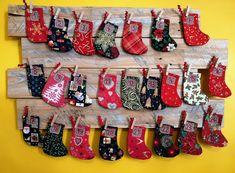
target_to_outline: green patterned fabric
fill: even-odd
[[[131,110],[139,110],[143,108],[140,101],[140,79],[138,77],[130,76],[125,77],[127,78],[122,78],[121,83],[121,96],[123,107],[124,107]]]

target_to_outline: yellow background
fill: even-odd
[[[9,38],[7,35],[7,10],[8,4],[22,4],[22,0],[0,0],[0,82],[0,151],[0,173],[17,172],[17,173],[26,172],[62,172],[67,173],[72,172],[85,173],[96,172],[111,172],[116,173],[134,172],[138,173],[149,172],[197,172],[230,173],[235,172],[235,111],[234,107],[235,103],[235,47],[235,0],[178,0],[179,1],[167,0],[98,0],[94,1],[90,0],[49,0],[51,1],[33,0],[34,4],[40,5],[75,6],[99,6],[134,7],[146,7],[155,8],[159,7],[172,8],[176,8],[179,2],[184,8],[188,3],[193,8],[197,8],[201,10],[201,26],[202,30],[209,34],[211,38],[218,39],[223,39],[225,38],[229,40],[229,67],[226,77],[226,81],[234,93],[234,95],[226,100],[225,109],[225,125],[223,132],[229,141],[229,145],[224,149],[214,148],[203,145],[203,153],[200,157],[195,157],[182,154],[175,158],[171,159],[162,158],[155,155],[149,160],[145,161],[134,160],[126,155],[121,161],[111,162],[102,160],[98,155],[98,150],[99,130],[92,130],[90,141],[97,154],[95,159],[88,161],[78,160],[69,156],[61,158],[55,158],[47,156],[39,148],[30,147],[23,142],[21,131],[17,129],[16,122],[15,100],[7,99],[6,92],[7,88],[6,77],[6,72],[7,68],[15,68],[21,61],[21,55],[20,40],[16,38]],[[121,147],[126,150],[126,142],[127,130],[119,130],[119,142]],[[152,147],[153,130],[149,130],[147,136],[148,146]],[[71,134],[66,131],[64,138],[67,146]]]

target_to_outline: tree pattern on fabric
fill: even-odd
[[[32,96],[37,97],[41,97],[42,91],[44,87],[45,83],[45,78],[43,65],[42,64],[38,64],[36,65],[32,65],[32,69],[31,70],[29,65],[26,65],[26,70],[27,78],[28,88],[31,92]]]
[[[51,156],[59,157],[67,155],[68,152],[66,147],[65,146],[62,141],[64,125],[56,123],[53,124],[53,126],[51,126],[51,123],[48,123],[48,126],[46,130],[46,134],[44,138],[43,152]]]
[[[94,42],[94,45],[97,53],[105,57],[112,59],[116,58],[119,56],[119,52],[116,46],[115,39],[116,34],[118,29],[118,26],[112,23],[108,22],[106,23],[102,22],[96,35],[96,38]]]
[[[131,110],[139,110],[143,108],[140,101],[140,79],[138,77],[130,76],[126,76],[126,78],[123,78],[122,76],[121,83],[121,96],[123,107],[124,107]]]
[[[183,98],[186,103],[192,105],[199,105],[208,103],[209,99],[208,98],[201,90],[201,85],[200,83],[201,75],[202,74],[198,73],[189,72],[189,75],[188,72],[184,72],[183,93]]]
[[[170,52],[176,49],[177,45],[177,44],[174,39],[170,36],[169,32],[170,20],[168,19],[159,18],[161,19],[157,20],[157,18],[153,18],[153,20],[151,29],[151,45],[155,50],[165,52]]]
[[[155,110],[161,110],[166,108],[166,105],[162,102],[161,97],[161,82],[160,78],[151,76],[148,78],[144,76],[143,75],[143,80],[140,94],[140,98],[142,106],[148,109]]]

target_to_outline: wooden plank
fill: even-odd
[[[152,66],[156,64],[160,64],[165,65],[169,63],[173,64],[173,68],[179,68],[179,65],[181,65],[186,61],[191,64],[193,68],[203,69],[207,68],[212,56],[215,55],[220,58],[220,60],[223,64],[227,65],[228,50],[228,44],[227,40],[219,40],[211,39],[206,45],[202,46],[198,46],[194,47],[186,45],[183,39],[176,39],[178,46],[176,50],[172,52],[163,52],[155,51],[150,45],[150,40],[147,38],[143,39],[143,42],[147,45],[149,49],[147,53],[143,55],[132,55],[124,52],[121,47],[121,39],[117,37],[116,42],[117,46],[120,51],[120,56],[115,59],[110,59],[99,56],[98,55],[88,56],[81,55],[72,50],[69,52],[64,53],[53,51],[48,48],[47,44],[42,43],[36,44],[32,43],[26,38],[22,38],[22,52],[23,62],[26,62],[26,58],[30,57],[33,64],[39,63],[43,63],[45,67],[53,67],[56,63],[60,62],[67,66],[74,66],[74,64],[78,64],[81,67],[97,68],[101,68],[109,65],[110,66],[118,68],[133,67],[133,68],[140,67],[145,67]]]
[[[123,28],[124,16],[125,11],[127,10],[134,13],[133,20],[143,22],[143,37],[150,37],[150,27],[152,22],[151,19],[151,15],[150,11],[153,9],[149,8],[130,8],[96,7],[58,7],[61,8],[61,16],[69,19],[70,21],[68,32],[69,37],[73,35],[75,23],[72,14],[71,16],[73,10],[78,11],[76,12],[84,11],[84,18],[93,21],[94,25],[93,34],[94,36],[102,20],[103,13],[106,11],[110,12],[113,14],[110,21],[118,25],[119,27],[117,37],[121,37]],[[25,29],[25,25],[24,6],[16,5],[9,5],[8,10],[8,36],[26,37]],[[163,8],[163,12],[164,10],[163,17],[169,18],[171,22],[170,29],[170,33],[172,37],[178,38],[182,38],[181,27],[179,23],[180,19],[179,14],[177,9],[169,9]],[[44,19],[46,26],[49,26],[50,18],[49,7],[43,5],[44,13]],[[194,12],[199,14],[199,10],[191,10]],[[155,9],[157,11],[161,9]]]
[[[14,69],[8,69],[8,74],[7,72],[8,79],[8,97],[11,98],[33,98],[29,92],[28,89],[25,68],[16,68]],[[87,92],[90,97],[94,99],[97,98],[98,82],[99,75],[100,73],[100,69],[79,69],[79,72],[83,74],[87,75]],[[118,75],[117,82],[117,92],[120,93],[120,89],[121,71],[123,69],[111,69],[110,73],[116,74]],[[179,81],[178,90],[178,91],[181,96],[182,90],[182,70],[178,69],[172,69],[171,72],[177,74],[181,76]],[[140,74],[140,69],[133,69],[129,71],[131,75],[139,76],[141,79],[140,81],[142,81],[141,73]],[[153,69],[151,73],[152,75],[156,76],[160,76],[159,71],[158,69]],[[53,68],[45,68],[45,76],[48,77],[52,69]],[[62,71],[65,74],[69,77],[70,77],[70,73],[67,69],[63,68]],[[192,69],[192,71],[197,71],[196,69]]]
[[[57,122],[65,124],[65,128],[72,128],[68,117],[70,115],[78,116],[76,115],[80,114],[84,115],[86,123],[90,125],[93,128],[99,128],[97,119],[97,115],[101,115],[109,119],[109,125],[116,126],[120,128],[128,128],[128,118],[130,115],[137,118],[137,124],[143,125],[149,128],[154,128],[154,117],[157,115],[163,115],[166,123],[173,125],[177,128],[179,124],[179,120],[182,110],[186,110],[188,112],[189,118],[188,120],[198,122],[198,127],[202,127],[203,109],[207,109],[208,105],[200,106],[191,106],[184,104],[178,108],[167,108],[163,110],[159,111],[152,111],[144,109],[137,111],[131,111],[124,108],[120,108],[114,111],[103,108],[97,104],[96,100],[93,100],[93,104],[91,106],[84,108],[77,108],[67,104],[64,108],[58,108],[50,106],[40,99],[17,99],[17,106],[18,128],[22,130],[22,115],[25,105],[29,106],[30,115],[36,115],[40,116],[40,126],[43,130],[47,125],[48,119],[53,113],[57,112],[59,115]],[[210,100],[210,104],[214,107],[216,107],[216,113],[224,113],[224,100]]]

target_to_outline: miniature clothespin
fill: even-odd
[[[84,14],[83,10],[80,14],[78,21],[78,23],[81,23],[81,21],[84,15]]]
[[[187,18],[190,10],[190,6],[188,4],[186,12],[186,16]]]
[[[133,129],[133,127],[134,127],[136,122],[136,118],[133,118],[133,121],[130,128]]]
[[[32,13],[33,8],[32,1],[33,0],[30,0],[29,11],[29,13]]]
[[[80,123],[81,117],[82,116],[78,116],[75,124],[75,128],[77,128],[78,124]]]
[[[130,13],[130,16],[127,23],[130,24],[130,20],[131,21],[133,17],[133,13]]]
[[[59,7],[56,11],[54,18],[55,19],[57,19],[61,10]]]
[[[60,63],[58,64],[56,65],[58,65],[54,71],[55,73],[59,72],[57,71],[60,70],[61,67],[62,69],[62,64]]]
[[[53,118],[51,122],[51,126],[53,126],[58,116],[58,114],[56,112],[53,116]]]
[[[108,13],[108,15],[104,21],[104,23],[107,23],[111,17],[113,15],[110,13]]]
[[[105,77],[107,75],[111,68],[109,67],[108,66],[103,75]]]
[[[160,10],[156,19],[158,21],[159,21],[163,13],[163,10]]]
[[[191,68],[191,64],[188,64],[187,74],[189,75]]]
[[[149,67],[147,75],[147,78],[149,78],[149,76],[152,70],[152,67]]]
[[[166,73],[167,76],[170,68],[170,64],[167,64]]]
[[[104,128],[106,131],[108,124],[108,118],[105,118],[105,124]]]

